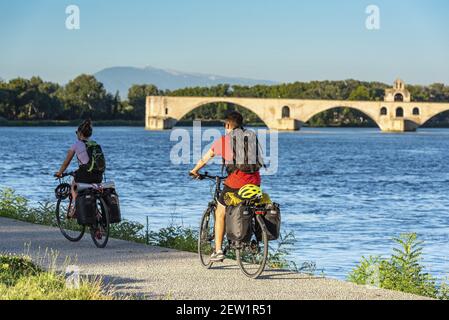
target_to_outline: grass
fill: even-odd
[[[4,255],[0,255],[0,300],[111,300],[113,297],[104,291],[101,281],[92,281],[86,278],[81,277],[77,286],[69,286],[64,275],[57,273],[52,267],[47,271],[34,264],[29,257],[25,256]]]
[[[407,233],[393,239],[396,245],[393,249],[393,254],[388,258],[383,258],[379,256],[362,257],[362,261],[348,276],[348,281],[361,285],[366,285],[413,294],[419,295],[436,299],[449,300],[449,288],[447,284],[440,281],[425,271],[422,261],[423,242],[418,240],[417,234],[413,233]]]

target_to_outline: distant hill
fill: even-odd
[[[177,71],[150,67],[143,68],[127,67],[110,67],[102,70],[93,75],[101,82],[102,82],[107,90],[112,93],[119,91],[122,97],[126,98],[129,88],[135,84],[154,84],[160,89],[168,89],[173,90],[187,87],[204,86],[212,86],[220,84],[230,84],[247,85],[251,86],[259,84],[271,85],[276,84],[276,82],[264,80],[259,80],[243,78],[237,78],[206,74],[181,72]]]

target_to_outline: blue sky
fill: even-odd
[[[0,77],[4,79],[20,76],[39,75],[47,80],[64,82],[81,73],[92,73],[111,66],[151,66],[187,71],[282,81],[332,80],[353,78],[362,80],[391,82],[398,76],[410,83],[426,84],[436,82],[449,83],[449,0],[317,0],[311,1],[289,0],[113,0],[14,0],[0,0]],[[81,13],[81,30],[73,31],[65,29],[66,7],[71,4],[79,5]],[[371,32],[365,28],[366,8],[370,3],[380,7],[381,30]]]

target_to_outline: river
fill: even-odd
[[[441,277],[449,275],[449,160],[449,129],[422,129],[415,133],[399,134],[385,134],[376,129],[336,129],[304,129],[299,132],[279,134],[279,168],[276,175],[263,177],[264,189],[274,200],[282,205],[283,230],[294,232],[297,241],[290,249],[291,257],[298,265],[311,260],[327,276],[343,279],[363,256],[392,254],[392,238],[406,232],[416,232],[424,243],[424,262],[432,274]],[[104,147],[108,163],[107,179],[115,181],[121,198],[122,211],[125,218],[144,223],[148,215],[152,231],[173,223],[196,228],[203,210],[210,199],[209,183],[190,180],[187,175],[190,165],[172,165],[169,154],[176,141],[170,141],[170,132],[149,132],[141,128],[107,127],[95,129],[94,139]],[[56,183],[52,175],[59,167],[75,137],[75,128],[62,127],[28,128],[0,128],[0,188],[11,187],[34,203],[54,199],[53,191]],[[220,166],[216,165],[207,169],[212,173],[220,173]]]

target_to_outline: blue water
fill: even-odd
[[[297,242],[292,248],[292,259],[299,264],[311,260],[328,276],[343,279],[364,255],[390,255],[393,244],[391,238],[405,232],[417,232],[425,243],[424,262],[432,274],[442,277],[449,275],[449,161],[449,129],[428,129],[406,134],[384,134],[375,129],[305,129],[296,133],[280,133],[279,138],[279,171],[277,175],[263,178],[265,189],[275,201],[282,204],[283,230],[295,232]],[[169,156],[171,148],[177,142],[170,142],[170,132],[148,132],[140,128],[95,128],[95,138],[105,149],[109,167],[108,178],[115,181],[121,198],[123,215],[128,219],[143,222],[149,216],[150,228],[156,230],[173,222],[196,228],[202,212],[211,197],[208,183],[191,181],[187,176],[189,165],[176,166],[171,164]],[[59,167],[74,138],[74,128],[0,128],[0,187],[11,187],[34,202],[52,200],[55,183],[51,176]],[[208,171],[219,173],[221,167],[213,166]]]

